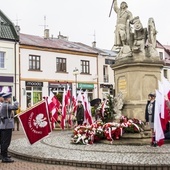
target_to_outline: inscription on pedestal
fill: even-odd
[[[127,82],[125,77],[120,77],[118,80],[118,86],[119,92],[120,92],[124,93],[122,94],[127,93]]]

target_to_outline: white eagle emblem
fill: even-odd
[[[33,119],[33,123],[36,128],[40,127],[41,128],[45,127],[47,125],[46,116],[44,119],[44,114],[41,113],[37,115],[35,119]]]

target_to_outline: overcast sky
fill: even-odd
[[[43,36],[44,28],[44,16],[46,16],[46,23],[47,27],[50,31],[50,35],[57,37],[59,32],[63,35],[68,36],[70,41],[79,42],[86,44],[91,46],[92,42],[96,40],[98,48],[106,49],[110,50],[114,43],[114,31],[116,23],[116,14],[113,9],[110,18],[109,16],[112,0],[0,0],[1,7],[0,8],[2,11],[14,24],[18,24],[21,28],[21,33],[33,35]],[[170,0],[124,0],[128,5],[128,9],[132,12],[133,16],[139,16],[144,27],[147,27],[148,19],[151,17],[153,17],[155,21],[157,32],[158,30],[157,39],[164,45],[170,45]],[[119,7],[122,0],[118,0]]]

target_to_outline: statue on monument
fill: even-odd
[[[129,57],[133,57],[134,53],[139,53],[144,56],[149,57],[157,57],[156,44],[156,36],[157,32],[155,26],[155,24],[153,18],[149,18],[148,23],[148,31],[147,28],[143,28],[143,26],[138,16],[133,18],[133,16],[131,12],[127,10],[128,6],[126,2],[121,2],[120,7],[120,9],[117,4],[117,0],[113,0],[113,2],[112,6],[117,15],[117,19],[115,33],[115,40],[114,45],[112,50],[115,49],[119,49],[119,52],[116,59],[121,58]]]
[[[131,12],[127,10],[128,6],[126,2],[122,2],[120,6],[120,9],[117,4],[117,0],[114,0],[114,10],[117,14],[117,23],[115,33],[115,46],[120,46],[129,45],[129,40],[130,26],[129,21],[133,19],[132,13]]]
[[[149,57],[154,57],[158,55],[156,48],[156,35],[157,33],[155,23],[153,18],[149,18],[148,23],[148,34],[147,45],[147,49],[146,53],[147,51],[146,55]]]

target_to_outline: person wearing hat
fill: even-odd
[[[14,116],[12,111],[18,109],[18,106],[19,104],[13,96],[13,99],[14,103],[12,106],[11,102],[11,98],[12,94],[11,93],[7,93],[1,96],[4,98],[4,102],[2,104],[0,111],[0,123],[1,141],[1,149],[2,163],[10,163],[15,161],[11,159],[9,155],[8,157],[8,148],[10,144],[12,136],[12,131],[14,127]]]
[[[0,92],[0,110],[2,105],[2,104],[4,100],[5,99],[1,96],[5,94],[4,92]],[[1,147],[1,131],[0,133],[0,149]],[[1,151],[0,153],[0,159],[1,157]]]
[[[156,141],[155,140],[154,126],[154,122],[155,106],[155,97],[156,99],[155,93],[152,93],[148,94],[148,100],[145,111],[145,119],[148,124],[149,124],[151,131],[152,135],[151,142],[151,146],[152,146],[156,147],[157,145]]]
[[[76,115],[77,125],[82,125],[84,121],[84,106],[82,105],[82,101],[78,101],[78,103]]]

